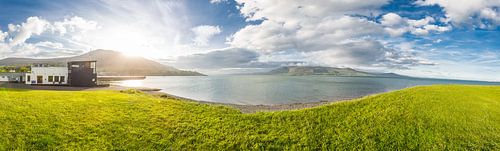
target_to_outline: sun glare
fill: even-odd
[[[162,52],[160,48],[158,48],[166,45],[160,38],[151,33],[146,30],[141,29],[130,26],[119,26],[121,27],[110,28],[94,34],[91,36],[96,37],[90,41],[91,43],[100,49],[106,49],[115,50],[121,52],[126,56],[133,57],[137,57],[156,58],[165,55],[163,50]]]
[[[142,80],[124,80],[126,81],[121,81],[119,84],[119,85],[127,87],[139,87],[143,86]]]

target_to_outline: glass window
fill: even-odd
[[[78,65],[71,65],[71,67],[79,68],[78,67],[80,66]]]
[[[65,82],[65,76],[60,76],[60,82]]]
[[[96,62],[91,62],[91,66],[90,64],[91,68],[94,68],[95,70],[96,66]]]
[[[27,81],[31,81],[31,78],[29,74],[27,77]]]
[[[48,82],[53,82],[53,76],[48,76]]]
[[[59,76],[55,76],[54,79],[55,82],[59,82]]]

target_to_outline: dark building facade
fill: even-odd
[[[68,82],[70,86],[79,87],[90,87],[97,86],[97,76],[96,65],[96,61],[71,61],[73,62],[68,62]]]

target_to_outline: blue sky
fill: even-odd
[[[266,71],[277,67],[291,65],[312,65],[355,68],[360,70],[398,73],[422,77],[465,79],[500,81],[500,25],[500,2],[496,0],[419,0],[415,1],[401,0],[375,0],[371,1],[357,0],[348,1],[332,0],[303,1],[299,0],[280,1],[276,0],[263,1],[241,0],[161,0],[139,1],[101,0],[92,1],[38,0],[1,0],[0,5],[0,58],[17,57],[50,58],[76,55],[97,49],[110,49],[119,51],[132,56],[143,56],[178,68],[196,70],[210,74],[217,74]]]

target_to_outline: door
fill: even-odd
[[[37,76],[37,83],[39,84],[43,83],[43,76]]]

